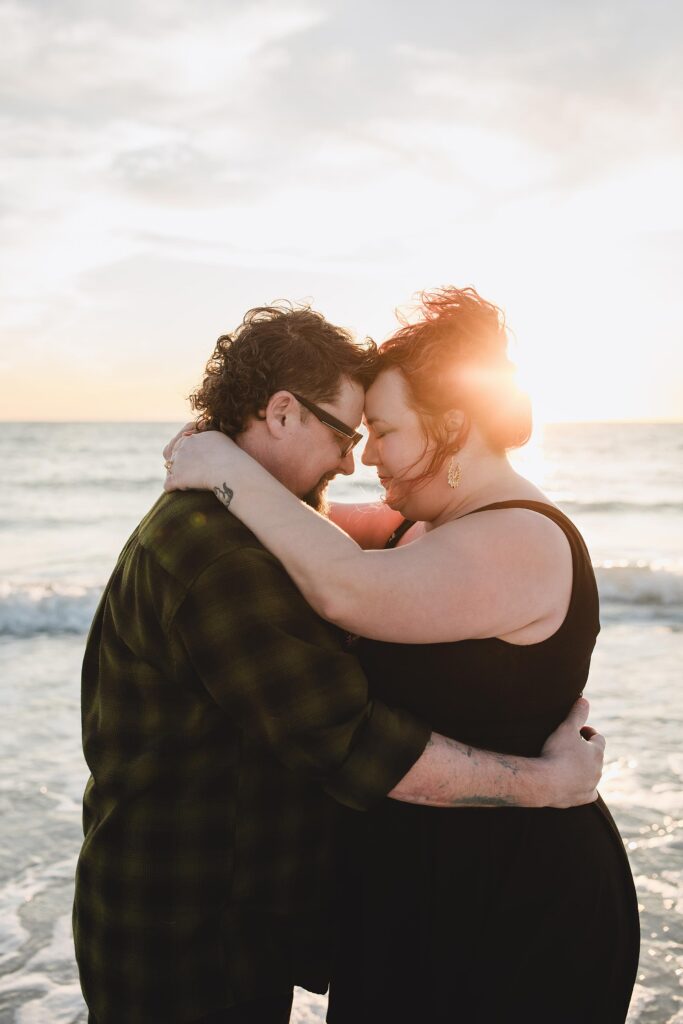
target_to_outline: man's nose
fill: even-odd
[[[345,475],[352,475],[355,470],[355,465],[353,451],[352,450],[342,457],[340,464],[340,472]]]

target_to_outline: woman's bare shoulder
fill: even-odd
[[[484,511],[454,520],[426,533],[414,546],[416,556],[423,547],[422,557],[412,566],[415,576],[428,575],[433,603],[430,630],[447,632],[449,615],[458,635],[449,639],[479,638],[495,636],[513,643],[537,643],[553,634],[565,617],[571,596],[573,575],[571,549],[565,533],[549,518],[524,507]]]
[[[517,558],[519,553],[514,551],[520,544],[524,551],[537,553],[552,558],[569,550],[569,544],[565,532],[552,518],[536,510],[523,507],[511,507],[480,511],[454,520],[446,524],[444,531],[433,531],[433,536],[439,538],[444,545],[461,544],[464,539],[481,547],[485,553],[489,549],[487,545],[493,544],[493,550],[499,552],[501,545]],[[543,503],[555,508],[547,499]]]

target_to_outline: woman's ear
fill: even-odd
[[[278,391],[271,396],[265,409],[264,416],[268,430],[274,438],[283,438],[291,426],[300,422],[301,414],[299,404],[289,391]]]
[[[444,422],[449,435],[449,440],[457,438],[461,433],[465,424],[465,413],[460,410],[449,410],[445,415]]]

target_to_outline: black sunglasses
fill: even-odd
[[[296,393],[290,392],[297,401],[314,415],[319,421],[347,440],[347,444],[343,448],[341,454],[344,459],[352,450],[362,439],[363,435],[336,418],[331,414],[303,397]]]

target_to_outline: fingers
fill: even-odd
[[[188,436],[198,431],[198,428],[194,421],[189,421],[180,429],[166,445],[163,450],[163,456],[164,460],[169,460],[173,453],[175,447],[180,438],[184,436]]]
[[[596,730],[588,726],[581,729],[581,735],[593,746],[599,750],[603,755],[606,747],[606,738]],[[589,731],[589,735],[585,734]]]
[[[606,747],[606,738],[593,727],[586,723],[590,709],[589,703],[584,697],[580,697],[576,702],[570,712],[567,721],[571,721],[576,726],[578,726],[581,737],[603,753]]]
[[[580,697],[574,704],[565,720],[565,724],[571,725],[572,727],[580,730],[587,720],[590,709],[589,703],[584,697]]]
[[[165,450],[165,454],[168,449],[165,462],[166,470],[166,475],[163,486],[164,491],[168,493],[177,490],[184,490],[185,488],[180,485],[174,473],[174,462],[187,438],[197,431],[181,431],[176,436],[169,444]]]
[[[163,450],[163,456],[166,461],[171,458],[174,448],[178,441],[184,435],[185,427],[175,434],[171,440],[166,445]]]

